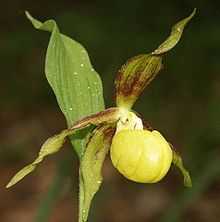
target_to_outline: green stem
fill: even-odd
[[[81,172],[79,169],[79,207],[78,212],[79,210],[78,215],[78,222],[84,222],[83,216],[84,200],[84,190],[82,178]]]
[[[82,172],[80,167],[79,174],[79,214],[78,222],[87,222],[88,217],[91,204],[93,197],[96,192],[88,192],[88,190],[90,190],[88,186],[86,190],[85,184],[86,184],[84,180],[83,181],[83,177]]]

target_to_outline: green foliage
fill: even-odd
[[[147,85],[151,82],[162,67],[162,56],[176,45],[180,39],[185,26],[195,13],[195,9],[190,16],[179,22],[174,26],[168,39],[150,54],[146,55],[137,56],[129,60],[120,70],[116,83],[116,103],[118,107],[104,110],[104,104],[102,92],[102,84],[98,75],[91,66],[87,52],[79,43],[60,33],[55,21],[49,20],[43,23],[35,19],[26,11],[26,15],[36,29],[52,32],[47,52],[45,70],[47,79],[54,92],[58,103],[67,121],[68,128],[60,133],[48,139],[42,146],[37,158],[32,163],[25,167],[14,176],[7,186],[10,187],[19,181],[25,176],[34,170],[39,163],[48,155],[55,153],[61,148],[67,136],[71,136],[71,141],[79,157],[80,163],[79,222],[86,222],[88,217],[91,201],[101,185],[102,179],[101,171],[104,160],[111,144],[111,139],[114,133],[115,124],[124,117]],[[185,179],[185,185],[189,186],[191,182],[188,172],[184,168],[180,157],[174,153],[173,161],[180,169],[184,175]],[[99,126],[91,133],[90,125]]]
[[[98,190],[101,185],[102,181],[102,171],[101,173],[103,163],[108,152],[111,144],[111,138],[115,129],[110,126],[106,125],[99,128],[95,131],[88,144],[84,155],[81,161],[80,172],[80,193],[81,191],[80,200],[80,208],[82,208],[82,211],[80,211],[79,220],[84,222],[87,221],[89,211],[92,199]]]
[[[26,13],[28,18],[36,29],[52,32],[47,51],[46,58],[45,71],[47,79],[55,94],[60,108],[66,118],[68,126],[70,126],[76,121],[83,117],[100,111],[104,109],[104,104],[102,88],[102,83],[99,76],[92,66],[85,48],[80,44],[72,39],[60,33],[55,21],[49,20],[43,23],[35,19],[27,12]],[[78,155],[81,156],[85,147],[84,144],[84,139],[80,139],[76,140],[73,140],[74,147]],[[80,133],[74,137],[76,138],[80,138]]]

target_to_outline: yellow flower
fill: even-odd
[[[171,165],[173,156],[172,151],[169,144],[159,132],[155,130],[153,131],[137,129],[139,130],[129,130],[125,129],[117,133],[113,138],[110,153],[112,162],[115,168],[117,168],[119,172],[127,178],[131,180],[136,182],[147,183],[154,183],[160,181],[167,173]]]

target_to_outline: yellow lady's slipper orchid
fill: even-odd
[[[125,129],[117,133],[113,138],[110,152],[112,162],[115,168],[117,168],[119,172],[127,178],[133,181],[143,183],[154,183],[160,181],[167,173],[171,165],[173,156],[172,155],[172,151],[169,144],[159,132],[155,130],[153,131],[137,129],[139,130],[132,129],[130,130]]]

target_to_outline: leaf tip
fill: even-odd
[[[12,178],[5,187],[8,189],[10,188],[18,182],[19,181],[16,182],[12,179],[14,178]]]
[[[183,19],[182,23],[183,27],[183,29],[185,25],[195,16],[197,9],[198,8],[194,8],[192,12],[189,16],[184,19]],[[177,23],[178,25],[180,24],[178,23]],[[181,24],[181,21],[180,22]]]
[[[31,164],[26,166],[13,176],[12,178],[6,186],[6,188],[10,188],[11,187],[17,183],[21,180],[27,175],[33,171],[36,167],[35,165]]]
[[[192,187],[192,181],[190,176],[188,172],[187,172],[184,177],[184,186],[190,188]]]
[[[6,186],[7,189],[11,187],[12,186],[14,185],[10,183],[12,182],[10,181]]]
[[[35,20],[32,16],[28,11],[25,11],[25,15],[28,20],[34,25],[34,20]]]
[[[196,13],[197,9],[195,8],[194,8],[191,14],[187,17],[181,20],[174,25],[171,30],[170,36],[156,49],[150,54],[154,55],[158,55],[163,54],[169,51],[174,48],[181,38],[183,31],[185,27],[194,16]]]
[[[194,8],[192,13],[191,13],[190,17],[192,17],[196,14],[197,10],[197,8]]]
[[[25,15],[30,21],[32,18],[32,17],[30,13],[26,10],[25,11]]]
[[[37,30],[38,29],[42,26],[42,23],[34,18],[28,11],[25,11],[25,15],[27,18]]]

